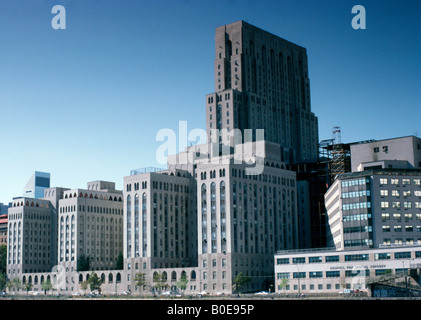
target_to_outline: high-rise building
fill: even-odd
[[[328,218],[331,233],[334,246],[339,250],[362,249],[376,248],[384,244],[411,244],[421,241],[421,170],[381,169],[383,170],[368,170],[361,172],[343,174],[338,177],[325,195]]]
[[[82,255],[91,258],[90,267],[97,270],[115,269],[117,257],[123,251],[123,205],[122,192],[115,189],[115,183],[106,181],[96,181],[87,183],[87,189],[74,189],[64,191],[62,197],[58,201],[58,242],[57,255],[59,264],[71,270],[76,270],[78,260]]]
[[[52,216],[51,203],[47,200],[21,197],[13,200],[12,205],[8,212],[8,236],[7,243],[8,247],[7,268],[7,275],[9,279],[22,276],[22,273],[35,272],[43,272],[50,271],[52,266],[52,262],[54,234],[57,230],[53,222],[54,220]]]
[[[282,161],[289,163],[317,160],[318,152],[318,127],[317,118],[311,110],[307,54],[306,49],[247,23],[242,20],[234,23],[223,26],[217,28],[215,38],[215,92],[206,96],[206,103],[207,131],[211,140],[211,129],[226,129],[230,131],[238,127],[244,136],[246,129],[253,129],[253,140],[261,140],[255,134],[255,129],[264,129],[264,140],[277,143],[281,146]],[[220,142],[227,142],[220,138]]]
[[[49,188],[50,186],[50,173],[42,172],[35,171],[34,173],[28,181],[23,191],[23,197],[38,199],[43,197],[45,189]]]
[[[189,147],[186,151],[168,158],[168,170],[136,170],[124,179],[125,200],[124,217],[125,234],[124,239],[125,266],[132,280],[139,271],[145,273],[147,280],[153,283],[153,274],[163,274],[173,286],[182,272],[186,272],[190,281],[188,292],[220,292],[229,293],[235,291],[234,280],[239,273],[249,276],[251,281],[243,290],[250,291],[268,290],[273,280],[273,255],[275,251],[298,248],[298,230],[296,184],[295,173],[286,169],[285,165],[281,160],[279,145],[263,141],[258,149],[255,143],[238,145],[228,153],[220,155],[219,144],[208,144]],[[261,172],[252,175],[250,170],[261,165]]]

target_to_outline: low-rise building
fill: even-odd
[[[421,265],[421,242],[412,245],[402,246],[385,245],[374,249],[350,250],[343,250],[339,251],[334,248],[327,248],[278,252],[275,256],[275,276],[276,292],[284,294],[336,294],[347,289],[359,289],[365,291],[369,289],[368,283],[375,282],[387,274],[397,277],[401,275],[406,276],[411,274],[409,270],[415,271],[414,277],[418,279]]]

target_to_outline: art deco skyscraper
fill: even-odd
[[[206,100],[207,132],[211,138],[211,129],[239,129],[244,133],[244,129],[251,129],[255,133],[257,129],[264,129],[264,140],[280,144],[283,160],[287,163],[311,161],[317,159],[318,147],[318,129],[317,118],[311,111],[307,54],[306,49],[242,21],[233,23],[217,28],[215,38],[215,92],[207,95]]]

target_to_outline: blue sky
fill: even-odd
[[[421,42],[420,1],[371,0],[367,1],[328,1],[214,0],[210,1],[166,0],[149,1],[109,0],[2,0],[0,7],[0,202],[10,202],[13,196],[20,196],[24,185],[35,170],[51,172],[52,186],[84,188],[87,182],[99,179],[115,181],[118,188],[122,188],[123,177],[129,175],[131,169],[159,165],[156,160],[156,150],[163,143],[155,140],[159,129],[168,128],[178,131],[178,121],[187,121],[189,130],[205,127],[205,95],[214,91],[214,33],[217,26],[243,20],[306,48],[308,55],[312,110],[319,118],[319,140],[331,138],[334,125],[342,128],[342,141],[347,142],[421,134]],[[359,4],[366,8],[366,30],[355,30],[351,27],[352,7]],[[66,8],[66,30],[53,30],[51,8],[58,3]]]

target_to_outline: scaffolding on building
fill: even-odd
[[[332,139],[333,139],[332,151],[331,153],[332,157],[331,174],[331,180],[335,180],[338,175],[347,172],[346,162],[349,158],[349,148],[346,148],[344,144],[342,144],[341,139],[341,127],[335,126],[332,133],[333,135]]]
[[[328,181],[329,186],[333,183],[339,174],[345,173],[350,171],[350,144],[343,144],[341,141],[341,127],[335,126],[332,132],[332,139],[328,139],[324,140],[319,143],[319,157],[320,161],[327,162],[327,169],[329,174]]]

